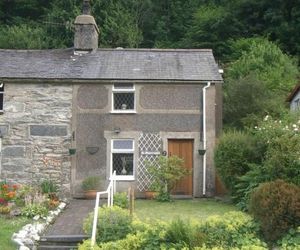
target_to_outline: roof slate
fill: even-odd
[[[99,49],[95,52],[82,55],[74,53],[74,49],[42,50],[0,50],[0,78],[23,79],[70,79],[103,80],[107,79],[112,80],[163,80],[186,81],[222,81],[222,78],[218,70],[218,66],[215,61],[211,50],[192,50],[178,49],[174,50],[150,49]]]

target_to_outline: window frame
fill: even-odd
[[[121,154],[125,153],[126,154],[130,154],[130,152],[133,156],[133,171],[132,169],[133,174],[131,175],[120,175],[116,174],[116,180],[133,181],[135,180],[135,140],[131,138],[124,138],[120,139],[111,139],[110,154],[110,177],[112,176],[113,170],[113,154]],[[114,141],[132,141],[132,149],[114,149],[113,147]]]
[[[116,87],[115,85],[117,84],[113,84],[112,91],[112,96],[111,113],[136,113],[136,93],[135,84],[132,83],[132,88],[125,88],[127,87],[122,88],[122,83],[120,83],[120,87]],[[114,97],[116,93],[132,93],[133,95],[134,100],[133,103],[134,108],[132,109],[124,109],[126,110],[119,109],[115,109],[114,107],[115,101],[115,97]],[[124,84],[125,86],[125,83]]]

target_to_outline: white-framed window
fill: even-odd
[[[116,172],[117,179],[122,180],[134,180],[134,168],[135,170],[134,161],[134,140],[132,139],[112,139],[111,142],[111,175],[115,170]]]
[[[135,88],[134,84],[130,83],[118,83],[113,85],[112,94],[112,112],[115,113],[134,113],[136,112],[135,103],[136,103],[135,96]]]
[[[4,97],[4,83],[1,83],[0,81],[0,114],[3,113],[3,109]]]

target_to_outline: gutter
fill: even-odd
[[[206,132],[207,134],[206,127],[206,90],[211,86],[211,82],[207,82],[207,84],[204,88],[203,86],[203,148],[204,152],[203,159],[203,189],[202,191],[204,197],[206,194],[206,157],[207,143],[207,139]]]

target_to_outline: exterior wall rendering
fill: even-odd
[[[139,159],[141,155],[139,140],[142,134],[158,134],[161,139],[160,153],[168,150],[167,139],[194,139],[194,181],[194,196],[201,196],[202,174],[202,157],[197,152],[202,146],[202,89],[205,84],[166,84],[162,83],[156,84],[134,84],[136,108],[134,113],[114,113],[112,109],[113,103],[113,84],[108,83],[103,85],[93,84],[76,85],[74,89],[73,114],[75,137],[73,144],[77,151],[73,161],[72,175],[74,187],[74,195],[80,195],[80,183],[83,178],[90,175],[101,175],[105,187],[110,176],[112,156],[111,151],[111,140],[116,139],[132,139],[136,145],[134,151],[134,178],[122,179],[117,183],[119,187],[135,186],[138,191],[142,191],[148,185],[140,183],[139,174],[142,163]],[[208,134],[209,147],[207,151],[208,159],[208,196],[214,193],[214,175],[212,154],[216,133],[216,120],[215,115],[216,91],[213,85],[208,92],[209,107],[208,112]],[[97,148],[97,152],[93,153],[88,152],[88,148]]]

